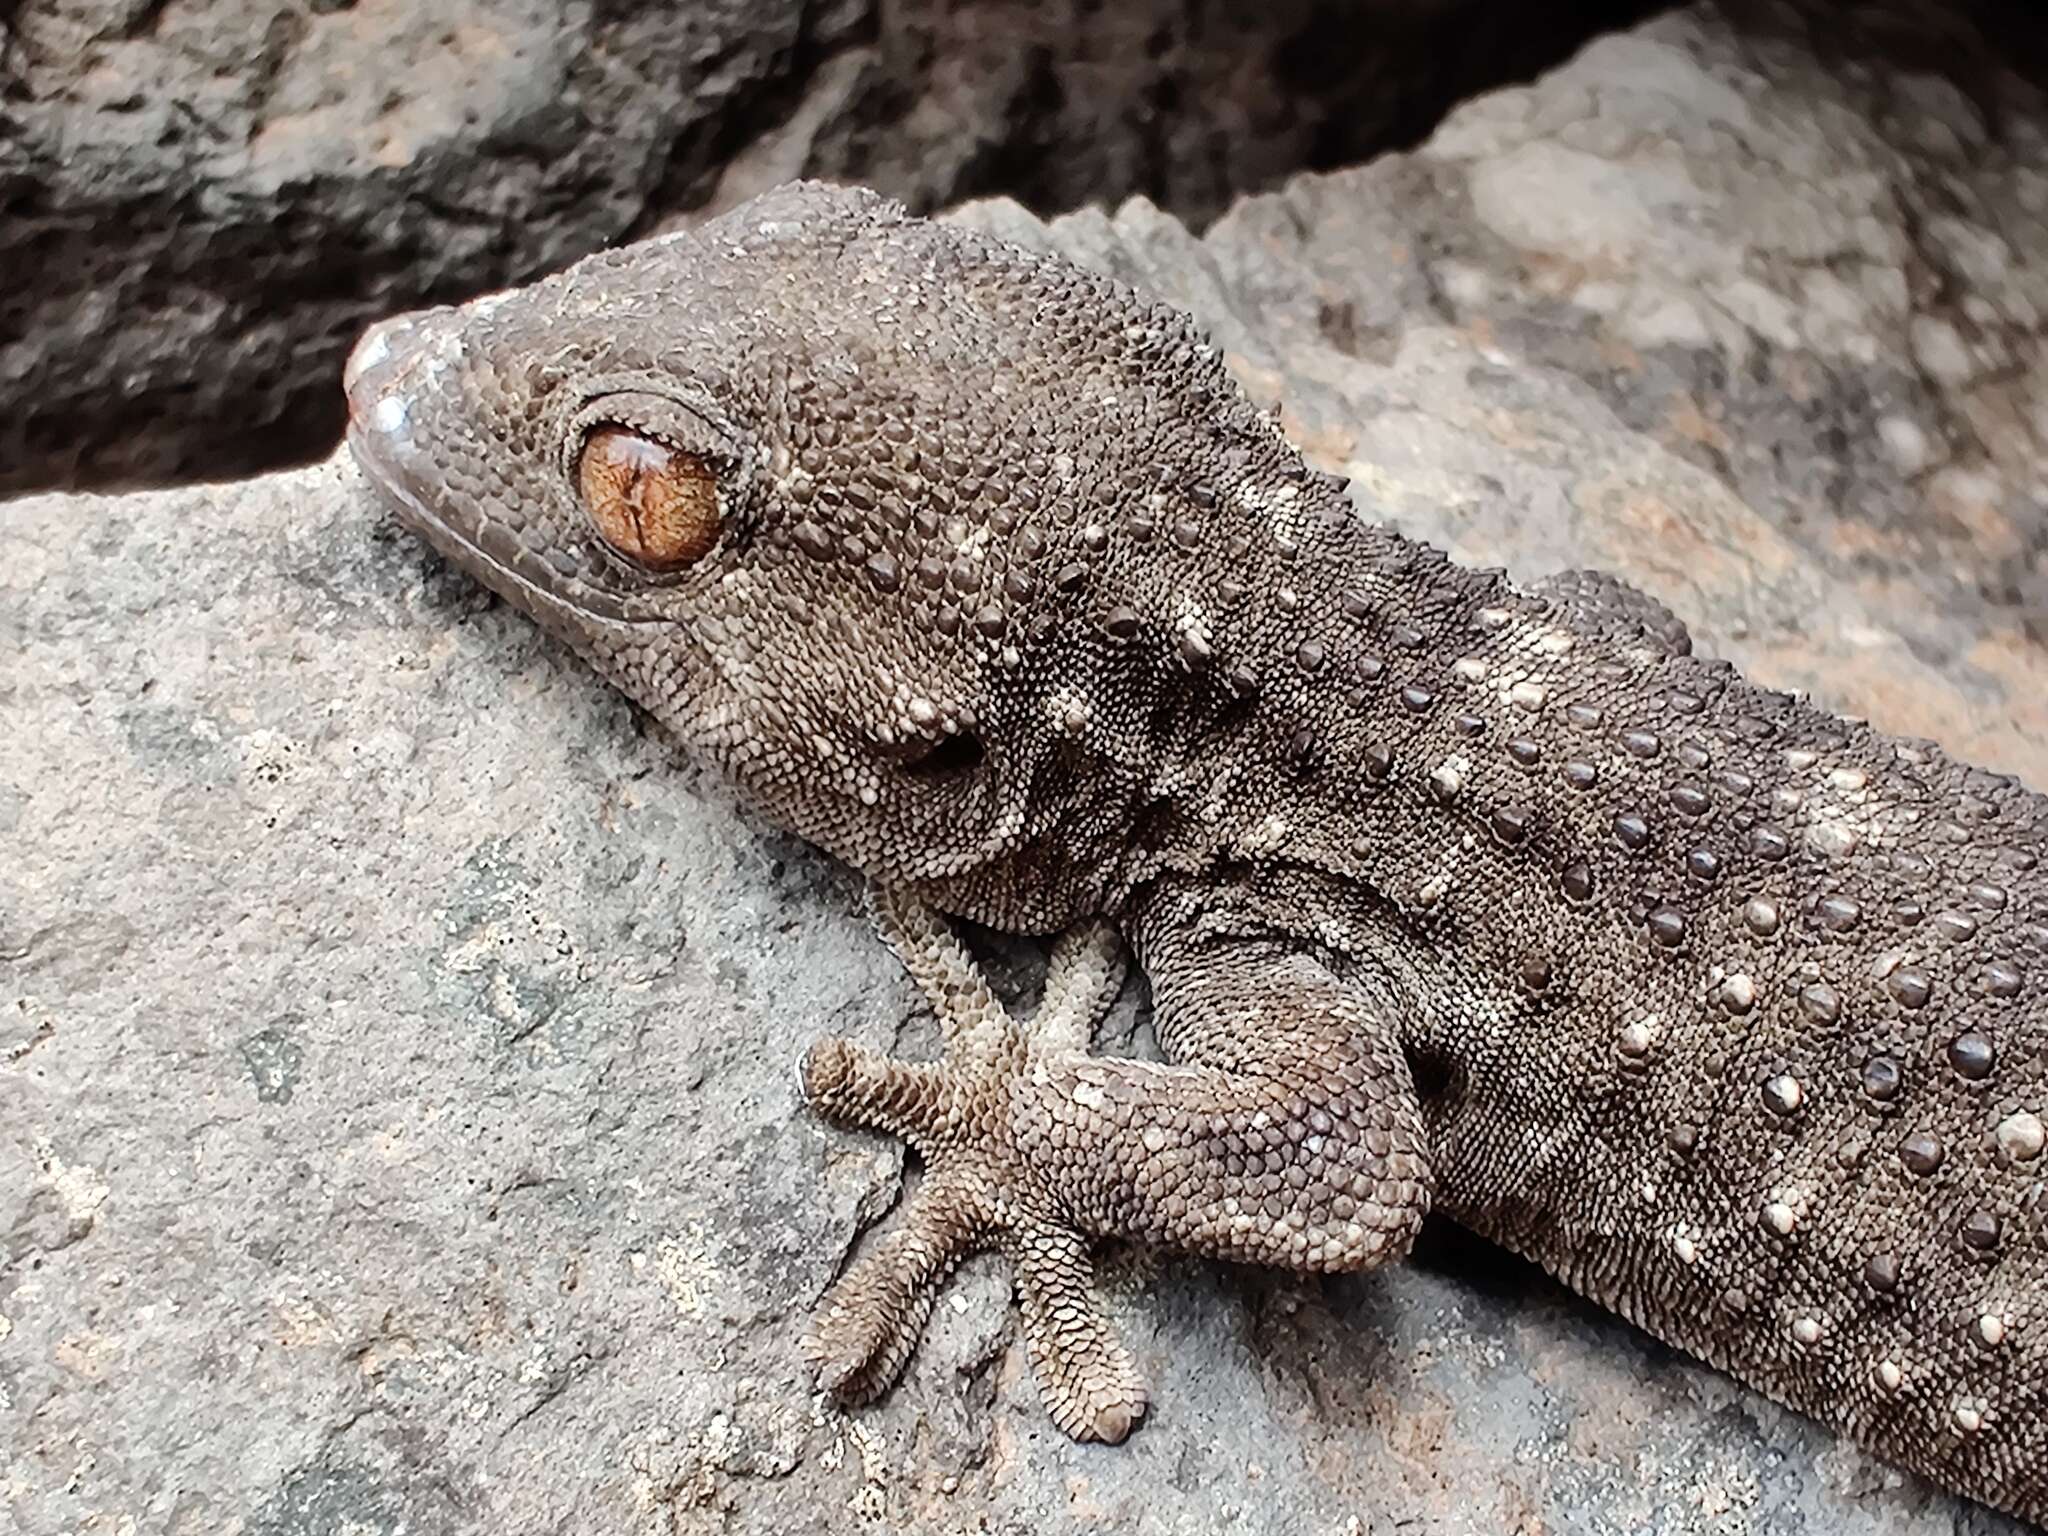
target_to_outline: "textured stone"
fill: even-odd
[[[0,507],[0,835],[0,1423],[6,1516],[29,1536],[131,1522],[138,1530],[848,1529],[1314,1530],[1873,1531],[2018,1528],[1931,1493],[1450,1232],[1400,1271],[1321,1285],[1131,1253],[1104,1264],[1105,1302],[1156,1389],[1157,1418],[1118,1451],[1071,1446],[1043,1423],[990,1265],[955,1282],[905,1383],[874,1410],[844,1417],[813,1402],[793,1334],[863,1227],[897,1195],[898,1163],[883,1142],[828,1134],[795,1108],[794,1064],[816,1033],[929,1047],[908,986],[862,929],[849,881],[809,852],[742,819],[583,667],[397,533],[333,466],[248,484],[124,498],[46,497]],[[1444,318],[1418,277],[1375,355],[1335,344],[1301,317],[1383,302],[1392,273],[1345,255],[1389,208],[1383,191],[1338,176],[1251,204],[1201,242],[1143,205],[1044,228],[1000,205],[971,215],[1144,281],[1194,306],[1306,445],[1397,509],[1402,530],[1523,571],[1612,565],[1667,599],[1707,652],[2046,783],[2037,655],[2002,671],[1965,660],[1985,610],[1869,593],[1778,531],[1724,479],[1614,409],[1608,386]],[[1308,254],[1273,233],[1304,208],[1323,247]],[[1004,951],[998,985],[1029,994],[1029,956]],[[1106,1048],[1146,1048],[1128,998]],[[1697,61],[1704,42],[1667,26],[1648,40]],[[1763,76],[1736,75],[1744,94],[1790,116]],[[1652,1025],[1616,1044],[1655,1054]]]

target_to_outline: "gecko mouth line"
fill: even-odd
[[[393,463],[374,429],[352,417],[346,440],[351,453],[378,497],[404,527],[426,540],[437,552],[511,603],[543,612],[559,612],[565,624],[571,615],[619,629],[660,630],[670,623],[660,616],[638,616],[601,608],[593,602],[568,603],[558,592],[528,577],[486,547],[481,540],[457,526],[437,500],[430,497],[403,469]]]

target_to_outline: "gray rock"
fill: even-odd
[[[524,281],[691,208],[715,207],[798,173],[863,180],[923,207],[1000,191],[1048,209],[1145,191],[1187,216],[1211,218],[1237,190],[1416,139],[1456,99],[1555,62],[1600,27],[1650,9],[1650,0],[1535,8],[1493,0],[1273,0],[1247,7],[1188,0],[887,0],[618,0],[557,6],[540,0],[318,1],[283,7],[254,0],[21,0],[0,12],[0,492],[237,474],[319,456],[339,437],[342,407],[332,385],[349,342],[372,318]]]
[[[1075,1447],[1044,1423],[990,1262],[958,1279],[901,1386],[874,1409],[845,1415],[811,1394],[794,1343],[807,1309],[903,1182],[892,1147],[824,1130],[797,1110],[792,1070],[817,1032],[929,1050],[930,1022],[860,922],[849,876],[744,815],[573,660],[400,533],[341,462],[249,483],[116,498],[45,495],[0,509],[0,1122],[0,1512],[22,1533],[969,1530],[1924,1533],[2018,1529],[1898,1475],[1448,1230],[1394,1273],[1318,1283],[1123,1250],[1105,1256],[1102,1287],[1158,1394],[1155,1418],[1124,1448]],[[1137,279],[1194,306],[1316,459],[1353,474],[1362,511],[1526,575],[1590,564],[1619,568],[1668,600],[1703,644],[1762,675],[2048,783],[2036,652],[1987,667],[1966,635],[2005,635],[1993,610],[1885,587],[1828,556],[1836,507],[1795,525],[1780,504],[1828,451],[1824,436],[1786,448],[1778,475],[1702,461],[1612,378],[1523,334],[1513,244],[1471,211],[1470,190],[1501,157],[1527,169],[1586,130],[1586,77],[1571,72],[1463,113],[1421,154],[1250,202],[1201,241],[1145,203],[1044,226],[1000,203],[962,214]],[[1656,240],[1660,191],[1729,159],[1717,138],[1684,148],[1688,115],[1740,97],[1756,154],[1797,134],[1799,99],[1683,22],[1651,28],[1611,54],[1593,116],[1655,108],[1596,180],[1610,226]],[[1688,214],[1704,271],[1774,272],[1744,250],[1758,228],[1705,197]],[[1038,980],[1029,949],[992,946],[999,989],[1027,1001]],[[1752,343],[1705,300],[1693,361]],[[1137,996],[1115,1016],[1105,1050],[1150,1049]],[[1462,311],[1443,296],[1456,259],[1475,274]],[[1662,169],[1623,151],[1663,137]]]

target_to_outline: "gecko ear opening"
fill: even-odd
[[[601,540],[619,556],[652,572],[674,572],[694,563],[714,546],[721,530],[718,476],[704,460],[646,435],[615,425],[600,425],[586,434],[578,459],[577,480],[583,506]]]
[[[913,757],[907,766],[921,777],[947,777],[966,773],[980,767],[985,755],[984,745],[979,735],[971,730],[942,736],[936,743]]]

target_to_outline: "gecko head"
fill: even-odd
[[[871,194],[799,184],[777,190],[694,232],[602,254],[532,287],[384,322],[359,343],[346,371],[354,457],[404,521],[456,563],[564,638],[774,818],[874,874],[900,881],[957,877],[989,866],[1029,842],[1039,779],[1062,771],[1060,716],[1086,710],[1045,657],[1088,671],[1090,638],[1054,646],[1061,582],[1098,563],[1088,601],[1108,612],[1117,600],[1085,509],[1121,477],[1135,429],[1112,420],[1110,393],[1157,418],[1160,401],[1132,388],[1132,348],[1192,337],[1183,319],[1073,267],[919,219]]]

